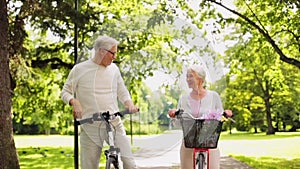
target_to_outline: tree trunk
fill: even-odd
[[[272,124],[271,109],[270,103],[268,98],[269,98],[268,96],[266,100],[265,98],[266,110],[267,126],[268,126],[267,135],[274,134],[275,134],[275,130]]]
[[[6,0],[0,0],[0,41],[0,87],[0,145],[0,169],[18,169],[20,168],[16,149],[13,137],[12,122],[12,115],[11,111],[12,103],[12,92],[10,74],[9,66],[8,45],[8,28],[9,26],[8,21],[7,4]]]

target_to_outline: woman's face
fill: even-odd
[[[189,88],[198,89],[196,88],[200,87],[202,81],[197,75],[194,71],[190,70],[189,69],[186,76],[186,80]]]

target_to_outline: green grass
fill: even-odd
[[[232,157],[245,163],[257,169],[300,169],[300,132],[287,132],[283,133],[278,131],[275,135],[267,135],[264,133],[255,134],[247,133],[238,133],[228,134],[222,133],[220,139],[219,145],[223,146],[222,147],[221,151],[228,154]]]
[[[19,157],[20,165],[22,169],[73,169],[74,167],[74,156],[73,147],[29,147],[23,148],[25,147],[21,148],[17,148]],[[105,164],[104,155],[103,155],[100,161],[100,169],[104,169],[105,168]],[[138,148],[133,146],[132,150],[133,152],[137,150]],[[106,149],[109,147],[105,147],[102,149]]]
[[[274,135],[267,135],[263,133],[256,134],[250,133],[233,132],[233,134],[229,134],[226,132],[221,134],[219,143],[222,153],[228,154],[234,158],[248,164],[256,169],[300,169],[300,132],[279,133],[279,132]],[[26,141],[30,142],[37,139],[42,143],[48,142],[65,145],[72,142],[73,137],[69,136],[37,136],[39,137],[31,136],[15,136],[15,140],[20,143],[22,141],[23,146],[17,146],[21,168],[24,169],[74,169],[73,158],[73,146],[42,146],[36,143],[37,147],[26,147]],[[100,166],[104,166],[105,160],[101,159]],[[133,146],[133,151],[137,151],[137,148]],[[68,143],[62,143],[61,139]]]
[[[232,156],[232,157],[245,163],[251,166],[256,169],[300,169],[300,158],[297,158],[289,160],[284,158],[263,157],[255,157],[237,156]]]
[[[74,167],[73,151],[73,147],[30,147],[26,148],[18,148],[19,159],[20,161],[20,165],[22,169],[73,169]],[[105,163],[104,159],[101,159],[100,164],[100,169],[104,168]]]
[[[25,148],[17,148],[19,156],[20,165],[22,169],[72,169],[74,168],[73,161],[73,148],[71,147],[29,147]]]

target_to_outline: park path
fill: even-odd
[[[153,136],[145,136],[139,137],[137,136],[133,138],[133,146],[139,147],[139,150],[134,153],[134,156],[139,169],[180,169],[180,164],[179,153],[182,136],[181,130],[171,130],[162,134]],[[19,136],[14,139],[17,148],[24,147],[51,146],[65,146],[74,147],[74,137],[70,136],[65,136],[51,135],[49,136],[39,136],[25,137]],[[221,154],[221,169],[252,169],[252,168],[239,161],[236,160],[230,157],[225,154]],[[218,144],[221,146],[223,144]],[[222,147],[219,148],[222,150]]]
[[[182,132],[179,130],[170,130],[163,134],[148,138],[135,139],[134,146],[140,147],[140,149],[134,153],[135,158],[137,164],[140,169],[180,169],[180,162],[179,153],[181,142],[182,136]],[[221,169],[252,169],[251,167],[241,162],[230,157],[225,154],[221,154]]]

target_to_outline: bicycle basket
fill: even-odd
[[[186,119],[182,118],[180,119],[183,131],[184,141],[186,147],[191,148],[216,148],[218,143],[219,137],[222,130],[222,122],[214,119]]]

